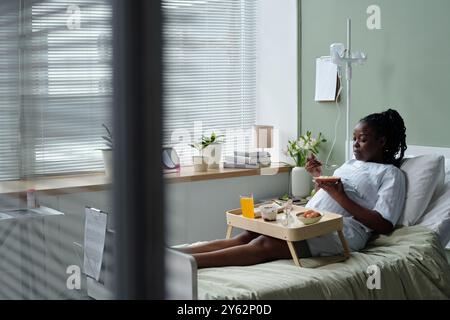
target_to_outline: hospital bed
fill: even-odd
[[[169,250],[165,260],[168,268],[168,298],[199,299],[450,299],[450,267],[447,261],[444,247],[450,242],[450,197],[445,196],[450,193],[450,148],[438,148],[415,146],[409,146],[407,155],[411,157],[426,154],[441,154],[446,158],[445,169],[445,182],[439,192],[434,195],[422,218],[414,226],[399,226],[390,235],[377,235],[372,238],[365,249],[359,252],[352,252],[350,258],[344,262],[332,263],[326,257],[301,259],[306,268],[297,268],[291,260],[280,260],[243,267],[229,267],[197,269],[194,259],[190,256]]]

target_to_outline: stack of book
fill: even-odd
[[[246,169],[256,168],[267,167],[271,165],[271,160],[270,155],[267,151],[249,152],[245,152],[235,151],[233,156],[225,156],[224,168],[248,168]]]

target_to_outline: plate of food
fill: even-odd
[[[340,177],[332,176],[318,176],[313,179],[317,182],[328,183],[336,183],[340,181],[341,179]]]
[[[323,214],[314,210],[310,209],[306,210],[308,211],[302,212],[297,214],[297,218],[306,225],[312,224],[318,222],[323,216]]]

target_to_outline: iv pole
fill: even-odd
[[[352,156],[352,148],[350,145],[351,140],[350,129],[350,119],[351,97],[352,63],[357,63],[361,64],[367,60],[367,56],[361,52],[351,52],[351,19],[347,19],[347,48],[345,49],[343,44],[339,43],[335,43],[330,46],[330,53],[333,63],[337,65],[346,65],[346,91],[347,95],[346,112],[346,127],[345,150],[345,158],[347,162]]]
[[[346,139],[345,141],[346,145],[345,152],[346,156],[345,157],[346,161],[350,160],[351,156],[350,140],[350,117],[351,95],[351,79],[352,75],[351,48],[351,19],[347,19],[347,40],[346,63],[346,103]]]
[[[349,19],[347,19],[347,50],[342,43],[333,43],[330,48],[331,61],[335,64],[339,66],[346,65],[345,73],[347,88],[347,121],[345,135],[345,161],[351,160],[352,156],[352,147],[349,145],[352,140],[350,136],[350,108],[352,100],[352,95],[351,97],[352,89],[351,83],[352,81],[352,63],[357,63],[361,64],[367,60],[367,56],[363,53],[358,51],[356,52],[352,52],[352,21]]]

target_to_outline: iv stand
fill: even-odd
[[[352,157],[351,137],[350,124],[351,93],[352,66],[352,63],[357,63],[361,64],[367,60],[367,56],[361,52],[351,52],[351,19],[347,19],[347,48],[343,57],[340,57],[340,62],[344,61],[346,66],[346,94],[347,92],[346,128],[345,155],[346,161],[350,160]]]
[[[339,43],[335,43],[330,46],[330,53],[333,63],[339,66],[346,65],[346,91],[347,95],[346,104],[346,127],[345,150],[345,158],[347,162],[352,156],[352,148],[350,144],[351,140],[350,127],[350,119],[351,97],[352,64],[357,63],[361,64],[367,60],[367,56],[361,52],[351,52],[351,19],[347,19],[347,48],[345,49],[343,44]]]
[[[351,82],[352,72],[351,49],[351,19],[347,19],[347,40],[346,63],[346,94],[347,98],[346,109],[346,137],[345,144],[346,142],[345,153],[345,157],[346,161],[350,160],[351,156],[350,140],[350,117],[351,95]]]

